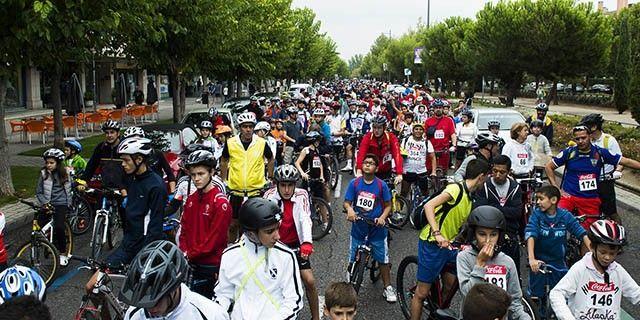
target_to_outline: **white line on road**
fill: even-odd
[[[342,179],[342,175],[340,174],[339,173],[338,178],[337,185],[335,190],[334,191],[334,198],[340,198],[341,191]]]

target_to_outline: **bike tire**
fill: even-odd
[[[375,284],[380,278],[381,276],[380,266],[378,262],[374,260],[371,264],[370,268],[369,269],[369,274],[371,282]]]
[[[398,294],[398,298],[399,306],[406,319],[411,319],[411,303],[417,284],[416,276],[418,268],[418,260],[417,256],[407,256],[399,263],[396,279],[396,286]],[[429,319],[433,319],[438,306],[437,300],[438,294],[436,285],[432,285],[430,294],[423,304],[423,313],[422,318]],[[409,272],[410,267],[411,268],[415,269],[415,274]]]
[[[72,211],[69,217],[69,224],[71,225],[71,229],[74,235],[80,235],[84,234],[89,230],[94,218],[94,211],[88,201],[84,198],[74,194],[72,207]]]
[[[109,227],[108,226],[107,238],[107,242],[109,249],[113,249],[115,247],[119,246],[123,236],[122,232],[123,232],[121,227],[120,226],[112,216]]]
[[[330,207],[327,202],[323,199],[318,197],[311,197],[312,204],[311,208],[312,210],[311,214],[312,218],[312,240],[319,240],[326,236],[330,231],[332,227],[333,220],[333,216],[332,211]],[[325,229],[320,211],[324,207],[327,212],[327,225]]]
[[[395,195],[395,201],[392,201],[392,206],[391,219],[389,219],[390,224],[398,228],[402,228],[409,222],[411,213],[408,203],[405,198],[399,195]]]
[[[541,319],[539,312],[538,306],[533,302],[531,298],[524,294],[521,298],[521,303],[523,307],[525,313],[527,313],[531,318],[533,320]]]
[[[36,239],[26,243],[20,247],[14,258],[15,260],[19,260],[38,273],[43,279],[48,286],[54,279],[59,268],[59,253],[55,246],[45,239],[38,237]]]
[[[350,279],[350,281],[357,294],[361,287],[364,275],[364,273],[367,261],[368,255],[367,253],[361,252],[356,258],[356,260],[352,269],[353,270]]]
[[[73,234],[72,229],[68,221],[65,221],[65,225],[64,229],[65,231],[66,245],[66,251],[63,253],[68,256],[72,256],[71,255],[73,251]],[[46,239],[51,243],[52,243],[53,239],[51,234],[49,233],[53,231],[53,227],[47,230],[44,234]]]
[[[91,259],[100,259],[103,248],[104,243],[103,242],[103,238],[104,230],[106,223],[106,217],[99,215],[101,216],[97,216],[94,225],[94,229],[92,234],[91,245]]]
[[[329,167],[330,173],[330,179],[329,179],[331,190],[335,190],[338,184],[339,170],[339,166],[338,162],[337,157],[333,156],[332,158],[331,156],[330,162],[331,162]]]

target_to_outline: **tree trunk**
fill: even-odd
[[[236,97],[240,97],[242,93],[242,82],[239,77],[236,77]]]
[[[181,120],[186,112],[186,86],[184,85],[181,86],[180,95],[180,102]]]
[[[174,123],[178,123],[182,120],[181,105],[181,82],[177,70],[170,69],[169,74],[169,79],[171,84],[172,98],[172,104],[173,116],[172,118]]]
[[[60,68],[56,68],[53,73],[52,82],[51,93],[51,97],[53,108],[54,134],[54,146],[59,149],[63,150],[64,146],[64,131],[62,119],[61,91],[60,88],[62,75],[62,71]]]
[[[545,100],[546,105],[550,105],[551,101],[553,100],[555,105],[559,104],[558,103],[557,98],[557,80],[553,80],[551,89]]]
[[[4,196],[7,195],[13,195],[15,192],[12,181],[10,166],[10,158],[8,144],[8,140],[6,135],[5,120],[5,99],[7,84],[7,79],[3,77],[0,77],[0,195]]]
[[[505,83],[507,84],[506,91],[506,106],[509,107],[513,107],[514,105],[514,101],[517,95],[519,89],[520,81],[519,79],[515,79],[507,82]]]
[[[493,78],[490,83],[490,91],[489,95],[492,96],[494,95],[494,91],[495,81]]]

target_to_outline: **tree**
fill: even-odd
[[[634,52],[640,49],[640,40],[638,36],[636,28],[640,27],[640,10],[636,6],[631,8],[622,10],[615,18],[614,23],[614,44],[612,50],[612,67],[614,75],[614,93],[613,100],[616,108],[620,114],[629,109],[632,89],[631,84],[634,75],[633,71],[634,67]],[[634,115],[634,119],[637,119]]]
[[[354,77],[356,77],[360,76],[360,69],[363,62],[364,56],[361,54],[357,54],[353,56],[348,60],[348,66],[349,74]]]
[[[384,52],[391,41],[391,38],[383,34],[381,34],[374,42],[370,49],[369,53],[363,58],[361,69],[361,75],[370,75],[374,77],[381,78],[387,78],[387,72],[382,65],[386,63],[383,56]]]
[[[640,124],[640,6],[634,6],[622,11],[620,18],[625,21],[626,26],[620,34],[620,41],[621,47],[623,42],[629,47],[625,52],[620,52],[620,56],[618,62],[622,64],[621,68],[626,67],[626,71],[628,76],[628,81],[627,85],[622,87],[628,92],[622,98],[626,96],[626,105],[630,106],[632,117]],[[616,78],[616,84],[614,95],[619,95],[618,79]],[[623,61],[626,57],[627,61]],[[623,77],[620,81],[624,81]],[[616,70],[620,68],[616,67]]]

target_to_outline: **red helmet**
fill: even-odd
[[[596,220],[590,227],[590,235],[591,241],[597,244],[605,244],[615,246],[622,246],[626,245],[626,234],[625,229],[614,221],[610,220]]]

